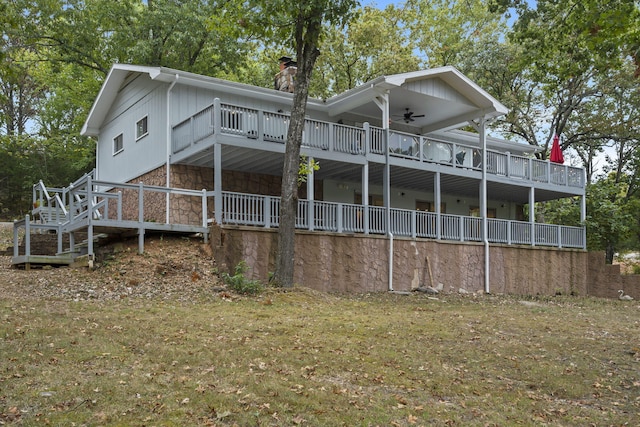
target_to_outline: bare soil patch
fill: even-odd
[[[73,300],[117,300],[125,298],[156,298],[181,301],[198,301],[204,298],[210,298],[221,288],[210,249],[201,238],[175,235],[151,234],[146,237],[144,254],[139,254],[137,238],[127,239],[96,248],[96,262],[92,270],[85,268],[52,267],[34,268],[28,271],[11,267],[11,257],[5,252],[12,244],[12,224],[0,224],[0,253],[6,253],[0,256],[0,291],[5,297],[20,298],[39,298]]]

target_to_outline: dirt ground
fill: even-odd
[[[153,234],[146,236],[144,254],[138,254],[138,243],[136,237],[114,242],[96,248],[96,261],[92,270],[86,268],[53,267],[33,268],[29,271],[12,267],[10,252],[6,251],[13,246],[11,223],[0,223],[0,293],[3,297],[28,298],[49,298],[67,300],[116,300],[128,298],[147,298],[184,301],[198,301],[215,297],[223,288],[219,281],[211,251],[201,237],[173,235]]]

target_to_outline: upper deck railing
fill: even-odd
[[[289,115],[248,108],[229,104],[222,104],[217,100],[213,104],[173,127],[172,138],[172,153],[177,153],[199,143],[214,134],[239,136],[260,141],[285,143],[290,118]],[[482,167],[482,154],[480,148],[441,139],[428,137],[390,130],[388,148],[391,156],[427,163],[432,163],[480,171]],[[311,119],[306,119],[302,146],[355,155],[385,154],[384,130],[365,123],[362,128]],[[487,173],[492,175],[574,188],[585,188],[584,169],[493,150],[487,150]]]

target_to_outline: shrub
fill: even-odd
[[[240,294],[253,295],[260,293],[264,288],[262,284],[259,280],[251,280],[246,277],[245,274],[249,267],[244,260],[236,265],[233,276],[227,273],[222,272],[221,277],[224,283],[234,291]]]

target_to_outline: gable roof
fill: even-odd
[[[390,113],[394,117],[402,118],[404,112],[411,111],[423,116],[412,125],[419,127],[422,135],[436,130],[456,128],[482,116],[489,119],[507,114],[509,109],[454,67],[448,66],[437,68],[379,77],[365,84],[331,98],[327,101],[332,115],[336,115],[349,111],[372,117],[379,117],[380,110],[373,100],[383,94],[388,94]]]
[[[351,112],[375,121],[381,120],[382,115],[375,99],[382,94],[388,94],[390,115],[401,119],[405,111],[412,111],[421,116],[411,124],[424,134],[437,130],[456,128],[482,116],[488,118],[498,117],[507,113],[507,108],[455,68],[451,66],[379,77],[358,87],[335,96],[325,101],[309,98],[307,108],[324,111],[333,116]],[[164,67],[154,67],[125,64],[114,64],[109,72],[95,100],[81,131],[82,135],[96,136],[121,88],[132,74],[146,74],[152,80],[169,84],[175,82],[197,87],[208,88],[276,103],[292,102],[292,94],[271,89],[219,79]]]

